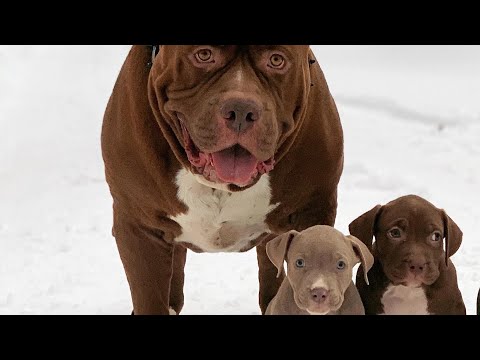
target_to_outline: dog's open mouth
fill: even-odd
[[[198,174],[203,175],[206,180],[217,183],[233,184],[242,187],[246,187],[252,183],[263,174],[267,173],[273,169],[274,165],[274,159],[273,157],[265,161],[260,161],[252,154],[248,150],[237,144],[223,150],[212,153],[207,153],[200,151],[193,141],[182,121],[181,121],[184,144],[188,159],[192,165],[194,170]]]

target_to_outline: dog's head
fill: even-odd
[[[448,258],[458,250],[462,241],[462,232],[454,221],[447,215],[445,211],[436,207],[421,197],[409,195],[397,199],[383,206],[378,205],[352,222],[349,227],[350,233],[363,241],[373,252],[376,258],[380,263],[385,274],[392,283],[415,287],[434,284],[440,273],[442,260],[448,267]],[[376,242],[372,244],[374,235]]]
[[[361,262],[364,268],[365,278],[368,284],[367,272],[373,264],[373,257],[365,245],[358,239],[353,236],[346,236],[332,227],[319,225],[307,229],[302,232],[290,231],[270,241],[267,245],[267,255],[278,270],[278,274],[282,272],[284,259],[287,263],[287,277],[293,290],[295,302],[299,308],[305,310],[311,314],[325,314],[339,309],[344,301],[344,295],[352,280],[352,270],[355,264]]]
[[[162,130],[179,158],[201,180],[213,186],[223,184],[234,190],[240,190],[256,183],[262,174],[270,172],[281,155],[280,150],[286,139],[294,133],[305,112],[306,102],[310,87],[310,66],[316,61],[308,46],[281,45],[249,46],[224,45],[220,46],[206,45],[162,46],[152,66],[149,81],[149,95],[150,103]]]

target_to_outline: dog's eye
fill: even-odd
[[[337,269],[341,270],[345,269],[346,265],[345,261],[341,260],[340,259],[337,263]]]
[[[442,240],[442,236],[440,232],[436,231],[432,234],[431,240],[435,242],[437,242]]]
[[[397,239],[401,237],[402,236],[402,232],[400,228],[396,227],[393,227],[395,228],[390,229],[388,233],[388,234],[390,238]]]
[[[285,60],[283,56],[279,54],[272,54],[270,58],[270,67],[277,69],[279,69],[283,68],[285,64]]]
[[[299,268],[303,268],[305,265],[305,261],[302,259],[297,259],[295,263],[296,267]]]
[[[198,61],[202,63],[213,62],[213,54],[211,50],[209,49],[200,49],[200,50],[196,52],[195,56],[197,60]]]

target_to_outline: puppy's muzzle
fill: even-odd
[[[429,264],[424,258],[418,258],[414,259],[404,260],[406,264],[408,271],[415,277],[424,275],[426,269]]]
[[[310,291],[311,299],[314,302],[318,304],[322,304],[326,303],[329,297],[330,291],[322,287],[318,288],[315,288]]]

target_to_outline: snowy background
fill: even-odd
[[[104,177],[100,146],[100,132],[103,113],[114,82],[130,46],[0,46],[0,314],[129,314],[132,308],[128,286],[111,231],[112,218],[111,199]],[[346,233],[349,222],[378,203],[385,203],[401,195],[415,193],[446,209],[464,232],[464,241],[459,251],[452,259],[457,268],[460,286],[469,314],[474,314],[477,291],[480,285],[480,240],[475,228],[480,222],[478,195],[480,180],[480,46],[313,46],[339,108],[345,134],[346,163],[339,189],[339,205],[336,227]],[[259,314],[256,255],[254,250],[243,254],[195,254],[189,251],[186,274],[184,314]]]

